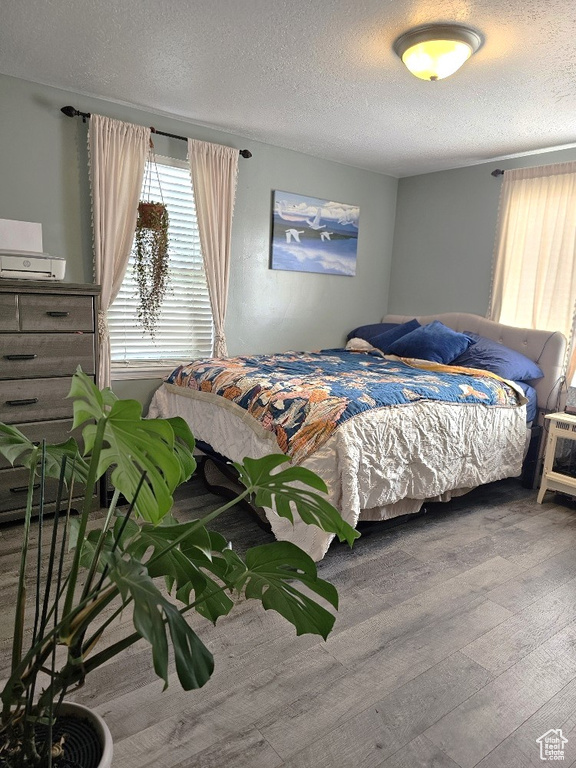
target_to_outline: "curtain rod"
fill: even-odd
[[[80,111],[71,106],[64,106],[60,111],[68,117],[81,117],[84,123],[91,117],[91,113],[83,112]],[[187,137],[182,136],[161,131],[151,127],[150,129],[152,133],[163,136],[179,140],[188,141]],[[240,156],[247,159],[252,157],[252,153],[248,149],[239,150]]]

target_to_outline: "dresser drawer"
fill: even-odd
[[[26,507],[26,503],[29,478],[29,471],[25,468],[15,468],[0,471],[0,522],[2,518],[1,514],[8,511]],[[46,503],[54,501],[57,496],[58,480],[53,478],[46,478],[44,499]],[[37,489],[34,494],[34,502],[36,506],[39,502],[39,490]],[[40,481],[39,476],[35,482],[39,489]]]
[[[49,421],[37,422],[26,424],[14,424],[29,440],[39,443],[45,438],[48,444],[55,444],[65,442],[72,437],[80,444],[82,431],[80,427],[72,432],[71,431],[73,420],[63,420],[59,421]],[[10,468],[12,466],[4,457],[0,455],[0,469]],[[16,466],[20,466],[17,461]]]
[[[94,335],[81,333],[59,334],[0,334],[0,379],[9,379],[72,375],[79,364],[87,375],[95,373],[94,356]]]
[[[17,294],[0,294],[0,331],[19,331],[18,306]]]
[[[0,421],[11,424],[59,419],[67,419],[72,417],[73,411],[72,401],[66,398],[70,390],[72,377],[61,378],[53,378],[7,381],[0,381]]]
[[[0,470],[0,524],[5,522],[24,519],[25,515],[29,478],[29,471],[25,468],[13,468],[15,469]],[[46,478],[44,494],[44,509],[47,514],[54,513],[59,482],[57,478]],[[72,511],[79,511],[82,507],[85,488],[82,484],[75,483],[73,490]],[[37,516],[39,512],[40,491],[39,490],[40,480],[39,475],[35,480],[32,515]],[[61,505],[61,512],[66,512],[68,501],[68,489],[64,486]],[[91,505],[93,509],[98,509],[98,497],[96,493],[92,498]]]
[[[30,295],[19,295],[20,330],[25,331],[62,332],[79,331],[94,332],[94,317],[93,300],[91,296],[49,295]]]

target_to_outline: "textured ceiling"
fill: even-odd
[[[0,0],[0,69],[2,73],[166,113],[268,143],[379,172],[402,176],[471,164],[501,156],[576,143],[576,1],[570,0],[266,0]],[[468,23],[485,34],[485,44],[460,72],[446,80],[429,84],[410,75],[391,49],[398,34],[415,25],[449,21]]]

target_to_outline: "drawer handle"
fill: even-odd
[[[23,406],[32,405],[38,403],[38,398],[29,398],[25,399],[13,400],[6,401],[6,405],[13,407],[19,406]]]
[[[27,492],[28,488],[28,486],[17,486],[19,487],[14,487],[10,488],[10,492],[15,494],[20,493]],[[40,488],[40,483],[37,483],[32,486],[32,490],[36,490]]]
[[[37,358],[37,354],[7,354],[9,355],[4,355],[4,359],[9,360],[15,361],[28,360],[32,360]]]
[[[51,317],[59,318],[68,317],[71,313],[67,311],[47,311],[46,314]]]

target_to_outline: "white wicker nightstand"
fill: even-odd
[[[576,496],[576,478],[561,473],[553,470],[557,442],[559,438],[576,441],[576,416],[562,412],[545,415],[549,423],[549,429],[546,447],[542,480],[537,499],[537,503],[542,503],[546,491],[558,491]]]

